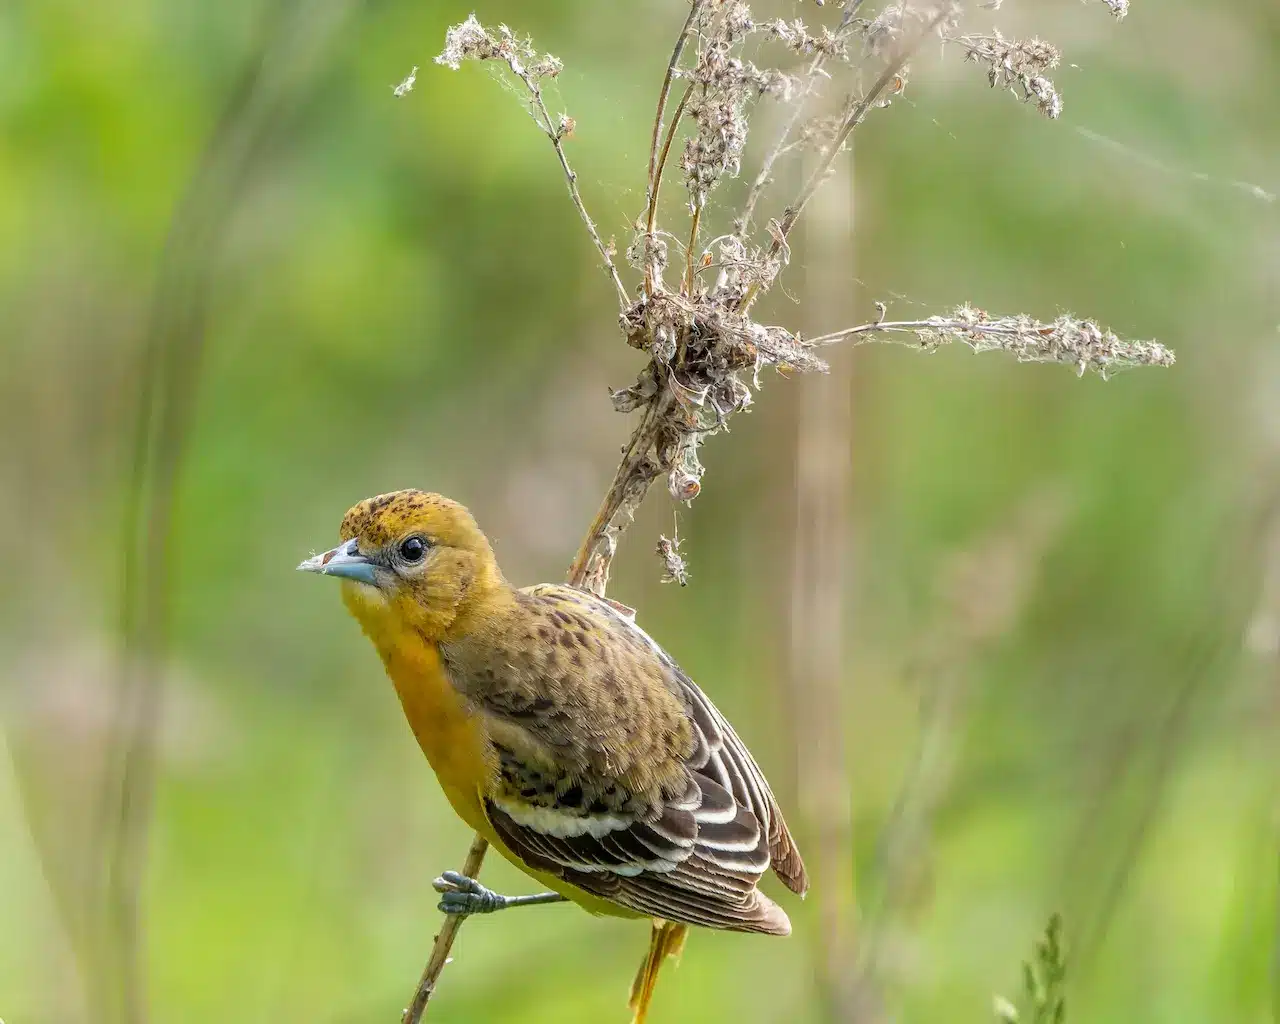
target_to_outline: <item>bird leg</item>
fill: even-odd
[[[495,892],[475,880],[455,871],[445,871],[442,876],[434,880],[433,887],[442,895],[437,909],[447,914],[462,916],[481,913],[490,913],[513,907],[564,902],[566,898],[557,893],[547,892],[522,896],[505,896]]]
[[[683,950],[688,927],[683,924],[653,918],[649,948],[633,982],[630,995],[629,1006],[633,1013],[632,1024],[645,1024],[649,1006],[656,984],[659,971],[667,958],[678,958]]]

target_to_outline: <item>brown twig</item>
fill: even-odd
[[[656,284],[653,260],[648,257],[649,242],[654,238],[657,201],[663,176],[670,152],[674,137],[692,91],[692,84],[686,87],[677,104],[667,131],[659,154],[654,187],[649,200],[646,229],[646,252],[644,261],[645,275],[645,295],[651,297],[654,293]]]
[[[662,422],[671,402],[670,392],[665,391],[651,402],[634,431],[603,501],[589,527],[568,573],[568,581],[603,595],[607,586],[609,569],[616,547],[616,536],[626,528],[659,471],[653,452],[659,443]]]
[[[562,142],[567,133],[554,123],[544,101],[540,85],[526,77],[525,82],[530,89],[538,114],[540,124],[552,144],[566,178],[571,199],[593,242],[615,287],[621,308],[626,308],[629,302],[627,290],[622,281],[609,249],[602,241],[595,224],[586,208],[577,185],[577,176],[570,166]]]
[[[664,77],[657,103],[652,133],[646,192],[646,204],[649,211],[648,220],[649,230],[653,227],[657,188],[661,178],[661,168],[657,160],[659,139],[662,134],[663,120],[670,91],[686,43],[696,19],[705,0],[693,0],[687,18],[674,46]],[[672,123],[679,120],[677,115]]]
[[[402,1014],[402,1024],[418,1024],[434,991],[439,976],[448,961],[451,948],[458,932],[467,918],[462,915],[445,915],[445,920],[437,937],[409,1007]],[[469,878],[477,878],[489,845],[486,839],[477,833],[474,838],[463,865],[462,873]]]
[[[618,307],[627,308],[627,289],[613,261],[613,255],[605,245],[582,199],[582,193],[577,190],[577,174],[568,163],[568,157],[564,152],[563,140],[568,134],[557,124],[552,122],[552,117],[543,98],[543,91],[537,82],[526,76],[521,76],[531,93],[535,108],[538,112],[538,122],[555,150],[568,185],[568,193],[595,246],[595,250],[600,256],[618,294]]]

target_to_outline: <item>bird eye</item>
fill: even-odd
[[[415,563],[421,561],[427,551],[427,544],[423,538],[415,535],[404,540],[399,547],[399,553],[406,562]]]

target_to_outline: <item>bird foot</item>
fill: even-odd
[[[475,880],[455,871],[446,871],[434,881],[432,886],[442,895],[437,907],[441,912],[457,916],[490,913],[516,906],[561,902],[564,898],[555,892],[511,897],[497,893]]]
[[[437,908],[444,913],[461,916],[479,913],[491,913],[506,907],[508,898],[489,889],[477,881],[455,871],[447,871],[433,881],[433,888],[442,895]]]

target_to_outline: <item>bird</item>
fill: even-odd
[[[506,897],[454,871],[435,880],[442,912],[465,915],[568,900],[595,914],[651,920],[650,945],[631,988],[630,1005],[636,1024],[645,1020],[661,963],[681,952],[689,926],[783,936],[792,930],[787,912],[757,887],[770,870],[795,894],[804,896],[809,885],[801,855],[766,779],[747,747],[707,696],[621,605],[568,583],[515,587],[506,581],[484,532],[464,505],[436,493],[407,489],[367,498],[346,511],[336,547],[306,559],[298,569],[339,578],[343,602],[381,657],[413,734],[457,816],[548,892]]]

